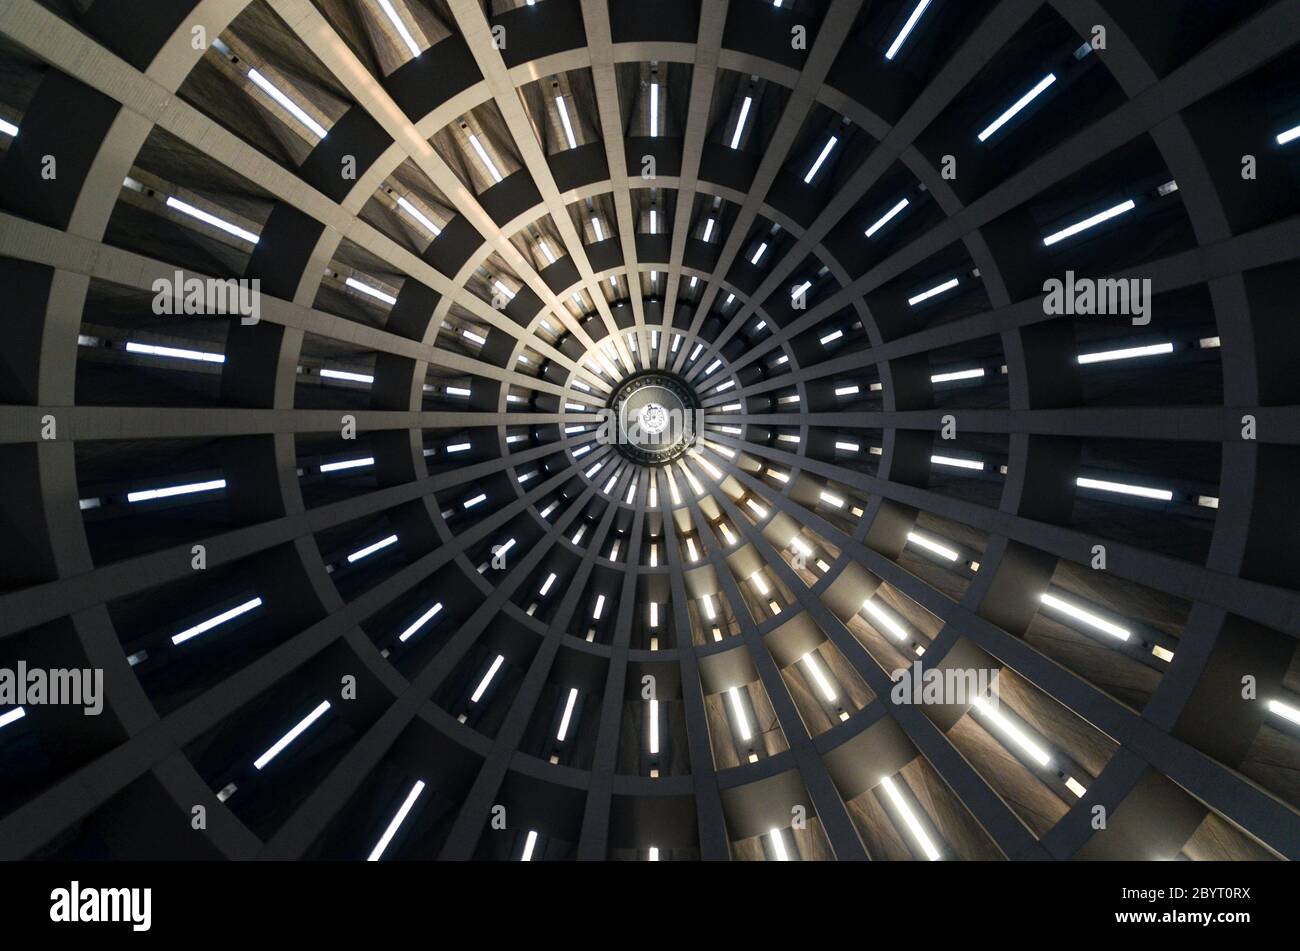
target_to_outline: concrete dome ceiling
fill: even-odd
[[[7,858],[547,859],[1268,859],[1300,856],[1300,425],[1295,302],[1300,276],[1300,9],[1295,0],[784,0],[5,0],[0,12],[0,273],[7,295],[0,389],[0,856]],[[4,670],[102,672],[102,711],[4,691]],[[207,830],[181,837],[196,803],[207,809]]]

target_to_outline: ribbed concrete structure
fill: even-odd
[[[1274,859],[1300,856],[1300,384],[1296,302],[1300,287],[1300,8],[1298,0],[784,0],[5,0],[0,7],[0,265],[6,295],[0,372],[0,668],[103,670],[104,710],[0,699],[0,855],[6,858],[449,859]],[[674,434],[667,447],[639,448],[618,437],[631,422]]]

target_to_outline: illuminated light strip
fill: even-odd
[[[1173,497],[1173,491],[1132,485],[1088,478],[1080,477],[1075,479],[1078,487],[1110,492],[1164,501],[1170,501]]]
[[[1017,726],[1004,716],[986,698],[978,697],[973,700],[973,706],[1005,735],[1024,751],[1041,766],[1046,767],[1051,763],[1050,755]]]
[[[397,542],[398,536],[393,534],[347,556],[347,562],[350,564],[360,560],[372,554]]]
[[[785,862],[790,860],[780,829],[776,828],[771,828],[768,833],[776,855],[777,861]]]
[[[425,788],[425,783],[418,779],[412,787],[404,801],[390,822],[385,831],[368,856],[367,861],[377,861],[391,842],[398,829],[406,818],[414,804]]]
[[[172,645],[178,645],[188,640],[198,636],[234,618],[242,615],[262,605],[262,599],[257,597],[232,608],[179,633],[171,637]]]
[[[496,673],[504,662],[504,656],[498,654],[492,664],[471,696],[471,702],[476,703],[479,701]]]
[[[578,694],[577,688],[571,688],[557,733],[557,741],[562,742],[565,740]]]
[[[845,336],[842,330],[837,330],[829,334],[820,338],[819,341],[821,345],[825,346]]]
[[[834,392],[835,396],[840,396],[855,395],[859,393],[860,389],[858,385],[852,385],[836,388]]]
[[[648,861],[659,862],[659,848],[652,846],[648,850]]]
[[[560,115],[562,124],[568,143],[570,149],[575,149],[577,145],[575,136],[568,112],[565,100],[563,96],[556,96],[554,100]]]
[[[828,703],[834,703],[837,698],[836,692],[822,669],[814,651],[803,656],[802,660]]]
[[[334,379],[362,383],[373,383],[374,379],[373,375],[362,374],[346,371],[341,371],[329,369],[319,369],[319,376],[323,378]]]
[[[938,455],[932,455],[930,459],[932,464],[981,471],[985,469],[985,464],[981,461]]]
[[[492,160],[475,134],[471,133],[468,137],[470,144],[496,183],[499,183],[504,179]]]
[[[1277,145],[1285,145],[1300,138],[1300,124],[1290,129],[1284,131],[1276,136]],[[16,127],[15,132],[10,134],[16,134]]]
[[[957,561],[960,557],[959,553],[924,536],[914,532],[908,532],[907,540],[950,561]]]
[[[882,781],[882,785],[891,802],[901,815],[908,829],[930,861],[936,861],[941,859],[941,854],[926,834],[924,828],[913,812],[910,806],[890,777],[885,777]]]
[[[733,134],[730,144],[730,148],[734,150],[739,148],[739,144],[743,131],[752,103],[752,97],[746,96],[742,104],[738,118],[736,128]]]
[[[345,278],[345,285],[361,293],[391,305],[396,304],[397,299],[393,296],[357,280],[351,277]]]
[[[836,145],[839,139],[835,136],[831,136],[812,166],[805,176],[803,180],[805,184],[809,184],[815,176],[835,145]]]
[[[498,279],[493,281],[492,286],[499,292],[509,300],[513,300],[516,295],[516,291],[513,291]]]
[[[396,201],[397,205],[426,229],[436,237],[441,234],[441,229],[411,202],[406,197],[399,197]]]
[[[603,607],[605,602],[605,597],[603,594],[598,596],[597,600],[593,609],[593,619],[599,620],[603,611]]]
[[[16,137],[19,132],[19,127],[5,120],[0,119],[0,133],[3,133],[12,137]]]
[[[893,60],[901,47],[913,30],[921,17],[930,4],[932,0],[920,0],[894,40],[886,52],[885,57],[889,62]]]
[[[331,708],[329,701],[323,701],[271,747],[255,760],[253,765],[257,770],[261,770]]]
[[[430,620],[442,610],[442,605],[440,602],[435,604],[430,608],[415,621],[404,631],[399,636],[399,642],[405,642],[416,633]]]
[[[658,133],[659,89],[659,83],[651,83],[650,88],[650,137],[657,137]]]
[[[958,286],[960,282],[959,278],[954,277],[947,281],[910,298],[908,302],[910,306],[914,306]]]
[[[909,205],[909,199],[902,199],[871,226],[865,231],[865,236],[870,238],[899,214]]]
[[[658,755],[660,749],[658,705],[657,699],[652,698],[649,702],[649,717],[650,721],[649,732],[649,751],[651,755]]]
[[[1101,352],[1077,355],[1077,362],[1082,365],[1118,360],[1123,360],[1152,355],[1172,353],[1175,349],[1172,342]]]
[[[837,450],[849,452],[856,452],[860,451],[860,444],[841,441],[837,441],[834,445]]]
[[[938,383],[980,378],[985,377],[985,370],[982,368],[956,371],[933,375],[931,378],[931,383]]]
[[[1055,82],[1057,77],[1054,73],[1049,73],[992,123],[980,133],[978,137],[980,142],[986,141]]]
[[[168,207],[215,227],[222,231],[254,244],[259,243],[259,235],[228,222],[214,215],[169,195],[166,201]]]
[[[464,502],[463,507],[467,509],[486,500],[488,496],[484,493],[479,493],[479,494]]]
[[[742,740],[749,742],[752,738],[752,734],[748,720],[739,695],[738,687],[732,686],[728,691],[734,714],[737,718]]]
[[[204,482],[129,492],[126,499],[132,503],[210,491],[225,488],[228,483],[223,479]]]
[[[1269,711],[1295,724],[1300,725],[1300,709],[1297,708],[1278,700],[1269,700],[1268,705]],[[3,725],[3,718],[0,718],[0,725]]]
[[[375,461],[373,457],[366,457],[323,464],[320,467],[320,472],[325,473],[373,465]]]
[[[383,11],[399,34],[401,38],[414,57],[420,57],[421,49],[391,4],[390,0],[377,0]]]
[[[593,217],[591,220],[596,237],[598,242],[605,240],[602,226],[599,218]]]
[[[124,349],[128,352],[164,357],[215,363],[225,363],[225,357],[222,353],[211,353],[131,342],[127,342]]]
[[[468,397],[472,395],[471,389],[463,387],[449,386],[445,386],[444,391],[445,395],[457,397]]]
[[[22,718],[26,715],[24,707],[19,706],[0,714],[0,729]]]
[[[538,242],[539,248],[547,260],[549,264],[554,264],[557,259],[551,249],[547,241],[543,239]]]
[[[709,242],[715,223],[715,219],[709,218],[706,223],[703,239],[704,242]]]
[[[862,607],[879,626],[901,643],[906,643],[909,638],[908,632],[891,614],[871,599],[867,599]]]
[[[1045,246],[1051,246],[1063,240],[1134,209],[1136,205],[1134,201],[1130,199],[1118,205],[1114,206],[1044,238],[1043,242]]]
[[[308,114],[301,107],[275,86],[254,68],[249,68],[248,78],[309,129],[319,138],[324,139],[327,135],[327,130]]]
[[[1123,641],[1128,641],[1131,636],[1131,631],[1112,623],[1093,613],[1055,596],[1048,592],[1044,592],[1039,596],[1042,603],[1072,618]]]
[[[527,835],[524,850],[520,860],[526,862],[531,861],[538,837],[537,832],[530,830]]]
[[[802,540],[802,538],[797,535],[790,540],[790,546],[805,557],[811,557],[813,554],[813,549]]]

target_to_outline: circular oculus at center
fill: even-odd
[[[699,404],[692,388],[678,376],[660,371],[651,371],[628,379],[618,388],[609,406],[614,411],[616,424],[611,433],[620,451],[629,458],[642,464],[661,465],[679,458],[695,443],[699,429],[697,415]]]

